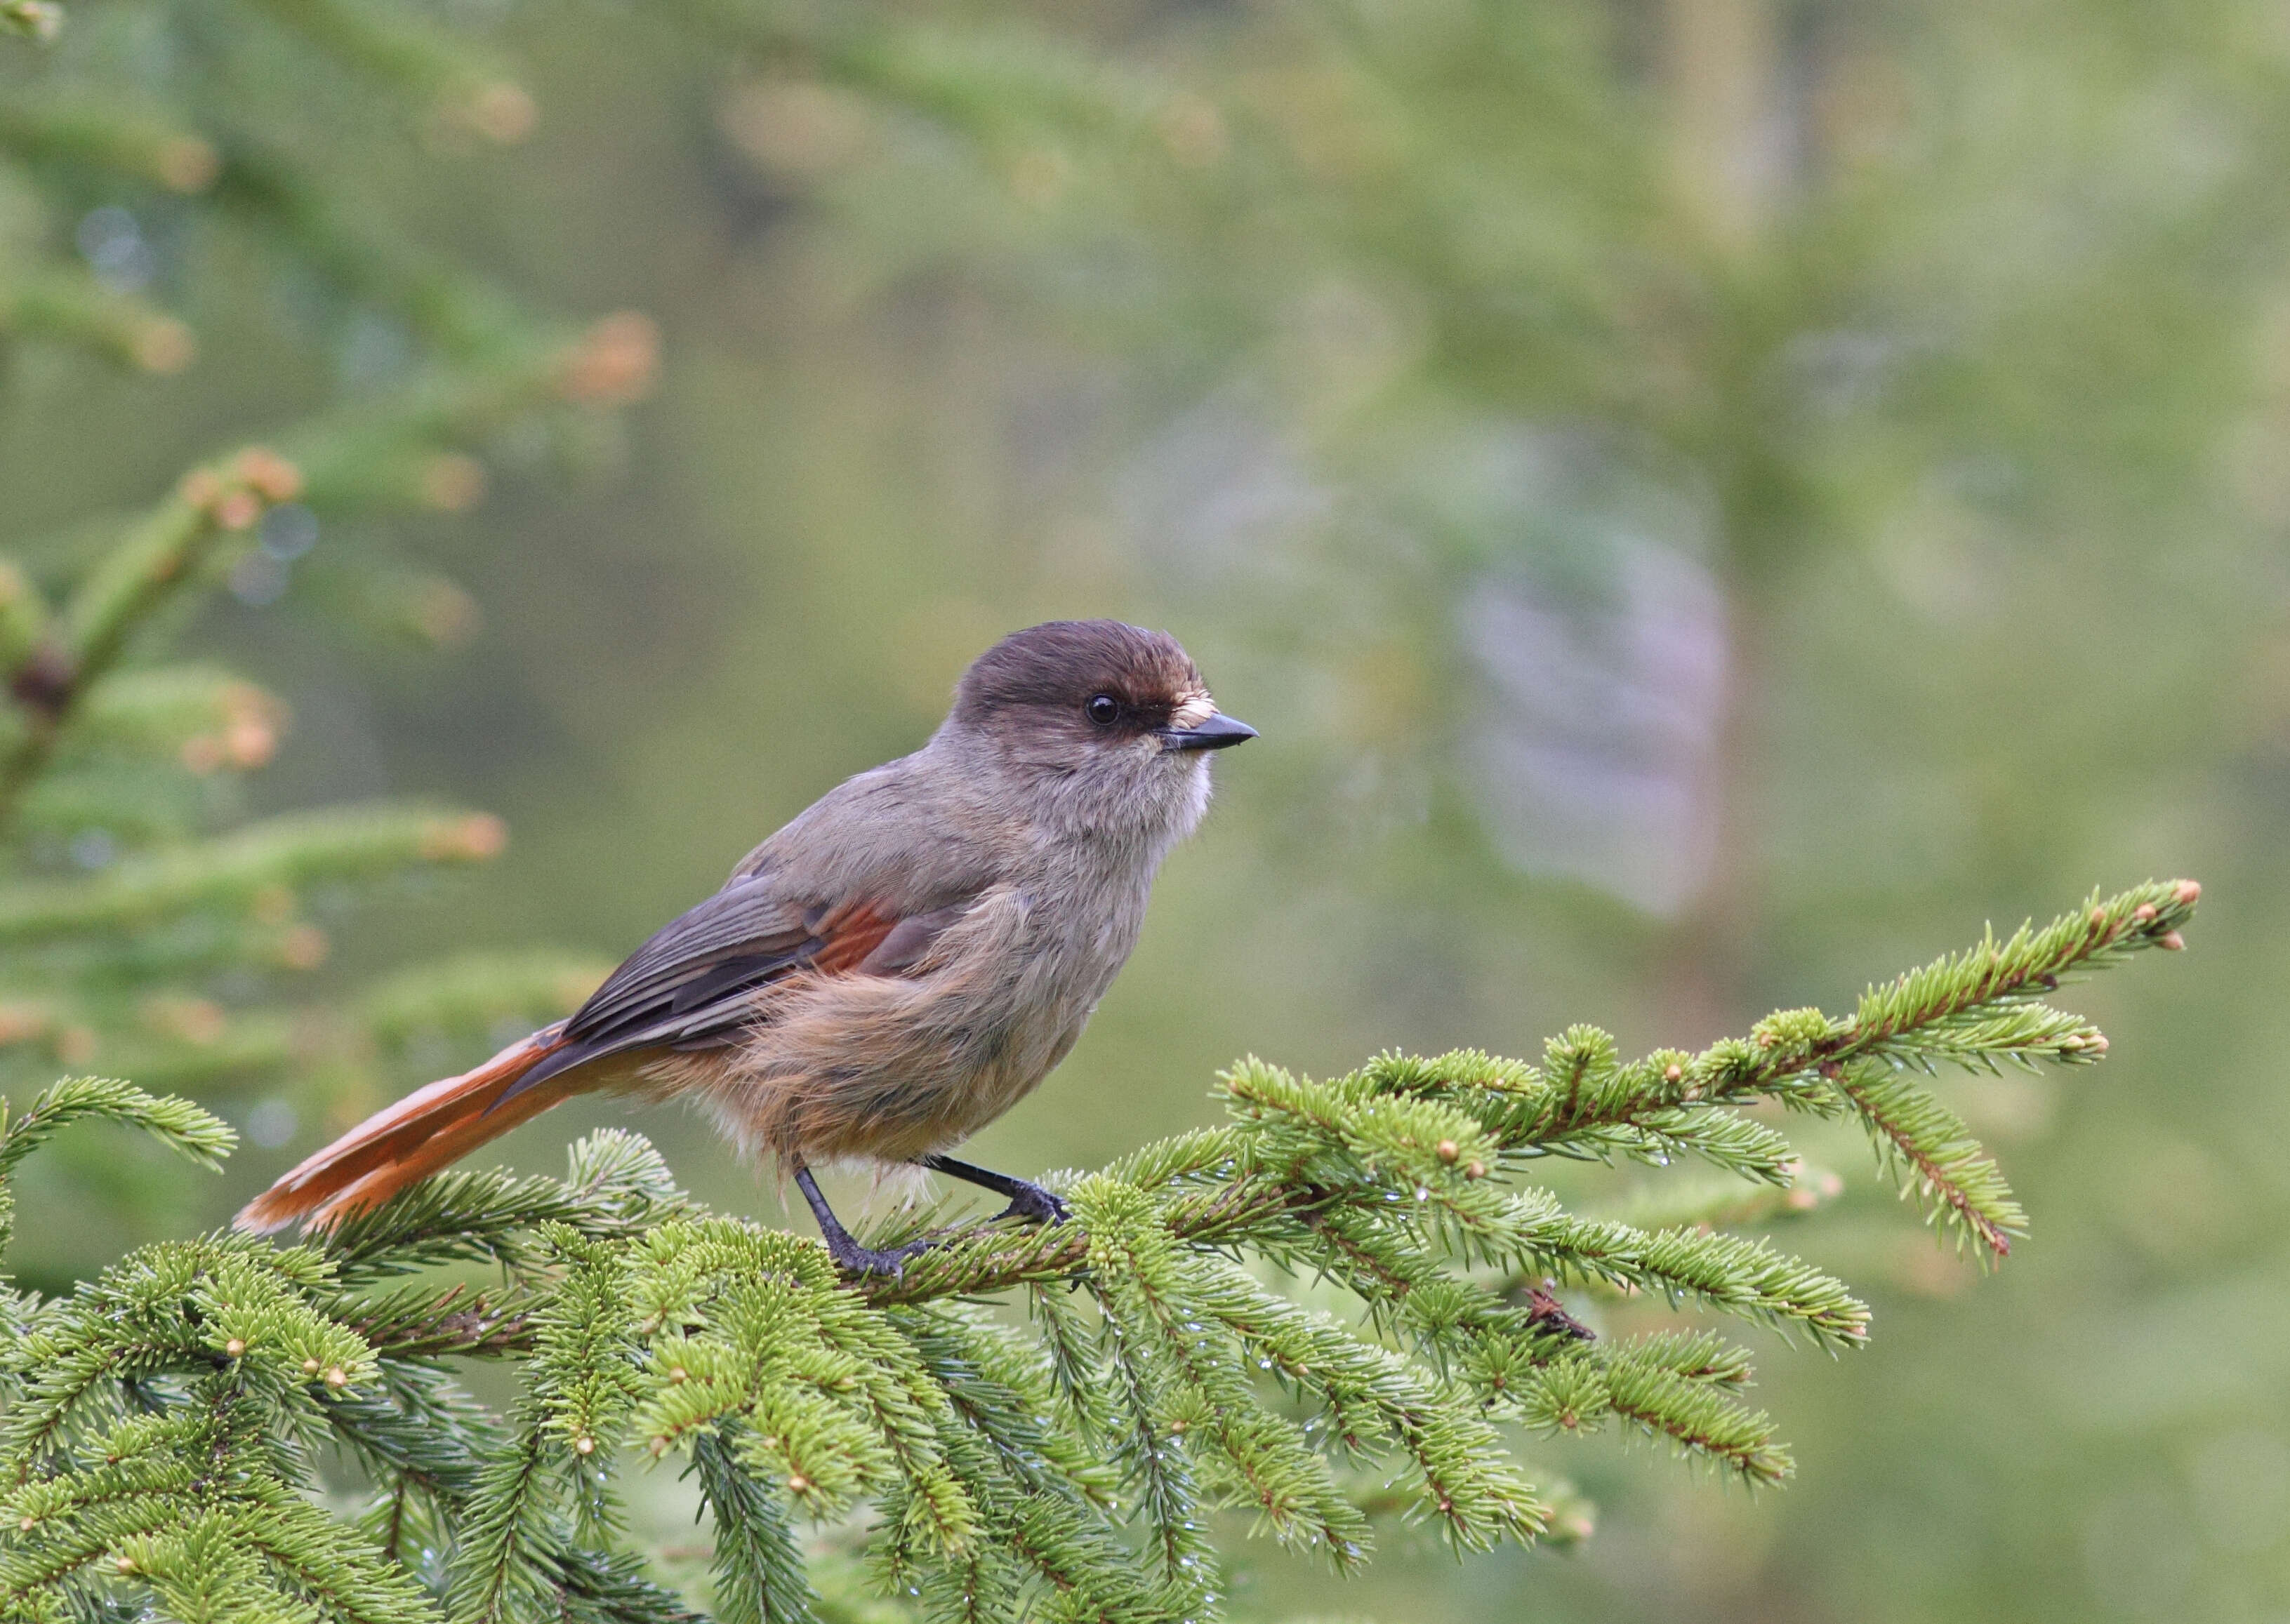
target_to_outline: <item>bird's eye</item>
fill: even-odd
[[[1121,712],[1121,704],[1114,695],[1101,693],[1092,697],[1084,708],[1091,722],[1101,727],[1110,726],[1118,717]]]

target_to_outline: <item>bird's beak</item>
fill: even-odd
[[[1171,750],[1210,750],[1225,748],[1257,737],[1257,730],[1237,719],[1220,713],[1213,713],[1192,727],[1162,729],[1159,734],[1165,748]]]

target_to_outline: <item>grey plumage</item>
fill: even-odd
[[[1253,735],[1217,712],[1193,664],[1172,638],[1111,621],[1054,622],[1006,638],[972,665],[946,722],[921,750],[842,783],[749,853],[721,890],[654,934],[569,1019],[460,1080],[468,1100],[440,1084],[434,1150],[413,1130],[432,1116],[396,1107],[306,1164],[249,1212],[265,1223],[364,1204],[490,1134],[468,1114],[518,1121],[569,1092],[613,1087],[701,1102],[744,1149],[792,1167],[846,1263],[886,1266],[847,1240],[802,1170],[812,1161],[856,1157],[941,1164],[961,1178],[982,1174],[941,1154],[1022,1098],[1065,1056],[1136,942],[1159,862],[1197,823],[1209,800],[1207,752]],[[364,1166],[358,1148],[367,1132],[388,1157]],[[1037,1190],[1016,1209],[1054,1212],[1055,1203]],[[986,1173],[996,1189],[1023,1184]]]

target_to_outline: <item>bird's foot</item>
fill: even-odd
[[[1050,1190],[1033,1182],[965,1163],[947,1156],[935,1154],[919,1158],[919,1165],[938,1173],[965,1181],[1008,1197],[1010,1203],[994,1220],[1016,1219],[1053,1225],[1063,1224],[1070,1215],[1065,1202]]]
[[[929,1249],[934,1243],[927,1239],[915,1241],[893,1249],[877,1249],[861,1245],[845,1233],[824,1236],[832,1260],[845,1272],[859,1276],[881,1276],[895,1279],[901,1276],[905,1261]]]
[[[904,1262],[933,1244],[930,1239],[919,1239],[893,1249],[872,1249],[858,1243],[833,1213],[807,1167],[797,1164],[794,1171],[795,1182],[811,1207],[819,1225],[821,1236],[833,1261],[845,1272],[861,1276],[877,1276],[897,1278],[901,1275]]]
[[[997,1215],[997,1219],[1019,1219],[1055,1226],[1066,1222],[1071,1214],[1061,1198],[1045,1188],[1024,1180],[1013,1180],[1018,1187],[1012,1191],[1009,1204]]]

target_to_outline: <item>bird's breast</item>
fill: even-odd
[[[1135,944],[1145,912],[1145,886],[1075,865],[1052,866],[988,889],[906,974],[802,978],[768,994],[748,1038],[708,1092],[748,1142],[805,1158],[862,1156],[905,1161],[957,1142],[1023,1099],[1069,1052]]]

